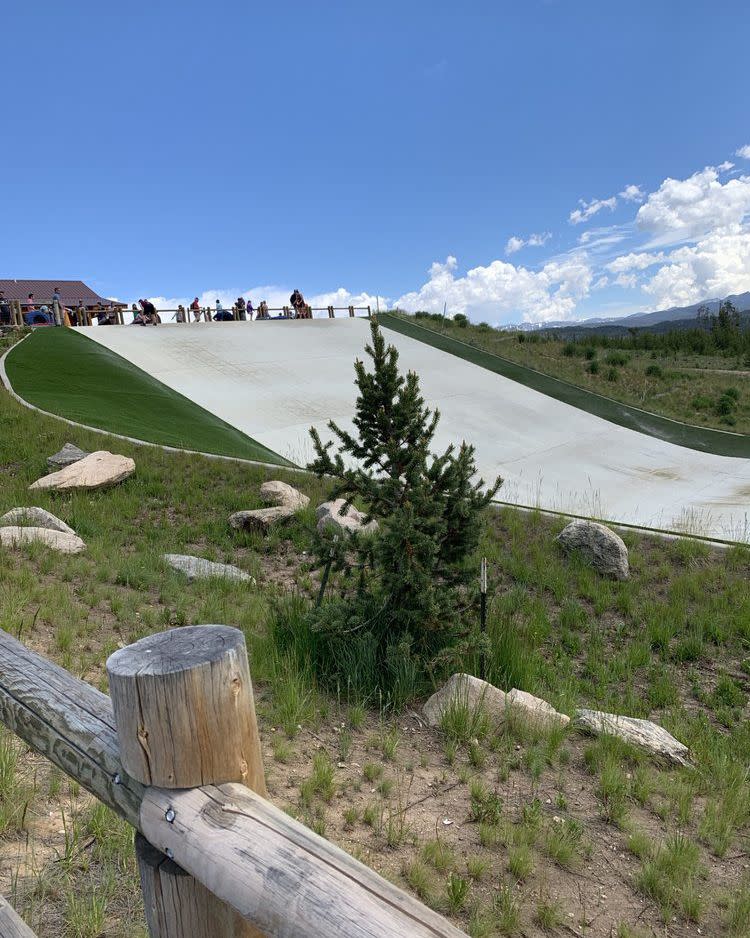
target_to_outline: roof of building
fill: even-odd
[[[19,300],[22,304],[27,301],[29,292],[34,294],[34,302],[38,305],[45,304],[51,304],[55,287],[59,289],[63,305],[73,307],[79,306],[79,300],[86,307],[99,304],[108,305],[124,305],[100,296],[82,281],[78,280],[38,280],[0,279],[0,290],[4,291],[6,300]]]

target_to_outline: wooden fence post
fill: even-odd
[[[25,923],[5,899],[0,895],[0,935],[3,938],[36,938],[35,934]]]
[[[11,307],[13,320],[16,326],[22,327],[24,324],[23,316],[22,315],[20,301],[15,300],[11,302]]]
[[[237,780],[265,797],[265,780],[244,636],[239,630],[219,625],[183,627],[149,636],[112,654],[106,663],[122,765],[128,775],[145,784],[174,790]],[[146,842],[137,848],[147,918],[152,938],[256,938],[263,934],[162,854]]]

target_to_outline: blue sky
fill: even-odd
[[[319,302],[380,297],[411,308],[447,308],[495,323],[618,314],[750,289],[750,147],[750,89],[750,72],[744,59],[750,12],[746,2],[535,0],[468,2],[171,3],[70,3],[5,4],[2,19],[4,145],[0,149],[0,277],[82,278],[107,296],[176,299],[244,294],[273,301],[296,286]]]

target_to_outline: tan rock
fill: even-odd
[[[502,722],[505,718],[508,705],[505,693],[487,682],[465,673],[456,673],[440,689],[427,700],[423,707],[423,713],[429,725],[439,726],[446,711],[456,704],[466,704],[472,712],[483,708],[488,716],[498,722]]]
[[[130,458],[104,451],[97,451],[59,471],[50,474],[34,482],[29,488],[35,490],[70,491],[103,489],[119,483],[131,476],[135,470],[135,462]]]
[[[0,528],[0,546],[12,548],[34,543],[40,543],[54,550],[65,553],[72,554],[80,553],[87,548],[83,540],[74,534],[37,527],[4,526]]]
[[[310,499],[292,486],[284,482],[276,480],[272,480],[263,483],[260,488],[261,500],[268,505],[288,507],[298,510],[308,507]]]
[[[46,510],[39,507],[22,507],[12,509],[0,517],[0,526],[28,526],[42,528],[69,534],[76,534],[67,524]]]
[[[546,732],[558,728],[563,728],[569,724],[570,718],[565,714],[557,712],[548,702],[529,693],[514,688],[506,695],[512,717],[521,727]]]

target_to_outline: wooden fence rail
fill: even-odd
[[[226,626],[193,626],[162,632],[119,650],[108,661],[112,699],[0,631],[0,720],[140,832],[137,853],[151,938],[249,938],[253,936],[355,938],[459,938],[464,932],[267,801],[244,637]]]

